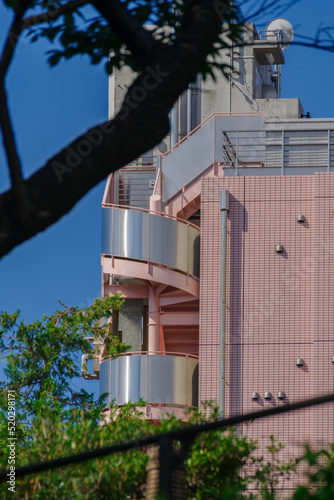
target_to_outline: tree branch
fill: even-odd
[[[13,192],[13,198],[15,201],[16,217],[26,220],[30,216],[31,208],[27,192],[22,175],[21,163],[17,151],[7,103],[7,96],[4,81],[5,76],[13,56],[19,36],[22,31],[22,18],[27,8],[27,2],[24,1],[19,3],[12,25],[9,31],[0,62],[0,126],[7,158]]]
[[[7,97],[4,83],[0,81],[0,126],[3,138],[4,145],[8,163],[13,191],[14,196],[18,205],[19,211],[19,215],[24,218],[29,217],[30,205],[28,200],[28,196],[22,174],[21,165],[16,146],[14,135],[11,124],[7,102]]]
[[[89,3],[95,3],[90,0],[72,0],[66,4],[56,9],[50,9],[44,13],[33,16],[28,17],[23,20],[23,29],[36,25],[48,22],[51,20],[55,20],[59,17],[65,14],[73,12],[79,8]]]
[[[25,1],[20,2],[15,14],[14,20],[9,31],[0,62],[0,126],[2,133],[7,159],[13,191],[13,195],[16,200],[18,212],[17,216],[21,219],[26,221],[29,217],[31,213],[31,207],[26,187],[23,178],[21,164],[18,154],[8,108],[7,101],[7,97],[4,80],[14,53],[20,35],[24,29],[30,26],[46,22],[52,19],[55,19],[69,12],[72,12],[81,6],[90,2],[87,0],[75,0],[58,8],[36,16],[32,16],[22,20],[22,18],[28,7],[27,2]]]
[[[151,33],[143,27],[139,21],[126,7],[126,5],[117,0],[95,0],[94,5],[99,12],[100,12],[122,41],[124,41],[128,48],[134,56],[142,68],[149,63],[152,54],[155,48],[161,45],[158,41],[154,39]]]
[[[13,189],[0,195],[0,232],[8,236],[0,242],[0,257],[8,253],[16,246],[51,225],[72,209],[75,204],[92,188],[114,171],[131,162],[161,141],[169,131],[169,111],[178,97],[203,67],[207,55],[220,32],[222,19],[217,13],[216,7],[217,0],[193,0],[188,15],[189,19],[181,30],[176,46],[156,45],[154,52],[151,56],[151,64],[147,65],[129,88],[118,115],[112,120],[90,130],[48,161],[44,166],[25,182],[34,211],[29,224],[21,224],[13,215]],[[187,35],[191,37],[187,44]]]
[[[180,63],[189,65],[189,58],[191,58],[191,64],[194,64],[194,71],[191,82],[195,79],[196,74],[201,70],[203,65],[215,42],[219,41],[219,36],[224,18],[225,12],[230,8],[231,0],[214,0],[209,2],[206,0],[196,0],[192,5],[180,29],[173,46],[174,57],[178,57]],[[201,66],[197,63],[201,60]],[[188,60],[183,59],[184,55]],[[208,30],[209,25],[212,29]]]
[[[14,53],[16,45],[23,30],[32,26],[48,22],[51,20],[55,20],[65,14],[70,13],[87,4],[93,2],[89,0],[74,0],[56,9],[50,9],[44,13],[22,19],[28,7],[27,2],[21,2],[16,10],[15,18],[10,28],[0,60],[0,81],[4,78],[6,74]]]
[[[8,34],[0,60],[0,81],[4,79],[13,56],[18,40],[23,28],[22,25],[22,18],[27,8],[26,2],[20,2],[16,11],[15,17]]]

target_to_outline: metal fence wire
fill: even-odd
[[[206,431],[210,431],[235,425],[240,423],[288,412],[294,411],[313,406],[328,403],[334,401],[334,394],[327,395],[261,411],[249,413],[244,415],[234,416],[226,419],[209,422],[203,424],[177,429],[169,432],[119,444],[96,449],[70,456],[62,457],[48,461],[25,466],[16,469],[15,473],[17,478],[40,472],[54,469],[72,464],[80,463],[84,461],[103,457],[112,454],[131,450],[136,448],[154,445],[159,446],[159,495],[166,500],[171,500],[175,498],[172,487],[173,483],[173,474],[179,465],[179,460],[175,459],[175,453],[173,450],[173,441],[177,441],[181,443],[184,451],[189,447],[189,443],[200,433]],[[0,482],[6,481],[8,471],[0,471]]]

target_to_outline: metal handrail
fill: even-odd
[[[145,213],[149,215],[151,215],[150,214],[177,221],[185,224],[196,229],[200,232],[200,228],[196,225],[184,219],[174,216],[166,214],[163,212],[156,212],[151,210],[138,207],[133,207],[128,205],[124,205],[108,203],[102,203],[102,207],[105,208],[109,208],[124,209],[129,210],[135,212]]]
[[[118,172],[129,172],[133,171],[137,172],[140,171],[147,172],[151,172],[156,171],[156,165],[154,164],[139,164],[131,163],[131,161],[128,165],[118,169]]]
[[[136,355],[162,355],[160,356],[168,355],[182,357],[188,358],[199,359],[199,356],[194,354],[183,353],[179,352],[163,351],[132,351],[124,353],[123,353],[118,356],[118,357]],[[107,357],[102,360],[104,361],[110,359],[111,359],[111,357]],[[118,358],[113,358],[116,359]]]
[[[195,133],[210,121],[216,117],[221,116],[260,116],[265,119],[270,119],[270,117],[263,112],[259,111],[260,112],[217,112],[213,113],[208,117],[188,134],[184,137],[165,153],[160,155],[161,157],[165,157],[173,151],[187,139]]]

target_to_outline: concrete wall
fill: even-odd
[[[132,346],[131,347],[130,351],[140,351],[142,343],[142,300],[134,299],[127,299],[125,303],[122,307],[119,313],[119,320],[118,327],[122,334],[122,341],[127,344]]]
[[[130,68],[125,66],[120,70],[115,70],[109,78],[109,97],[108,101],[109,105],[108,110],[108,116],[110,120],[116,115],[120,108],[124,97],[127,91],[127,89],[132,83],[135,77],[135,75]]]
[[[252,112],[262,111],[272,118],[299,118],[302,109],[298,100],[261,99],[264,95],[264,88],[269,89],[271,95],[276,95],[272,77],[274,69],[271,65],[263,63],[256,59],[254,50],[261,42],[253,23],[247,23],[244,28],[243,39],[245,45],[231,49],[227,49],[221,52],[219,62],[232,65],[233,69],[229,76],[224,75],[221,71],[215,70],[215,81],[209,76],[204,82],[199,76],[191,88],[191,128],[193,129],[213,113],[222,112]],[[109,80],[109,117],[112,118],[118,111],[127,89],[131,84],[135,76],[127,66],[119,70],[115,70]],[[187,111],[187,96],[185,92],[179,99],[178,127],[177,140],[181,140],[186,135],[187,127],[186,123]],[[158,155],[166,152],[170,147],[170,133],[165,139],[148,154]]]
[[[273,119],[292,119],[301,118],[301,114],[304,114],[304,110],[302,104],[298,98],[291,98],[287,99],[254,99],[254,110],[262,112],[268,116]]]

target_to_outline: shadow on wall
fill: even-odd
[[[230,357],[229,361],[230,371],[229,375],[230,383],[229,391],[234,397],[230,398],[229,407],[229,415],[243,414],[242,401],[242,389],[243,367],[242,351],[243,331],[243,297],[244,265],[244,242],[243,233],[248,232],[248,213],[243,203],[230,194],[230,205],[228,217],[233,220],[233,224],[230,224],[230,273],[229,286],[230,294],[228,302],[230,309],[226,311],[229,319],[229,335],[225,340],[230,344],[229,349]]]
[[[192,406],[198,406],[198,399],[199,371],[199,366],[198,363],[193,373],[192,380]]]

